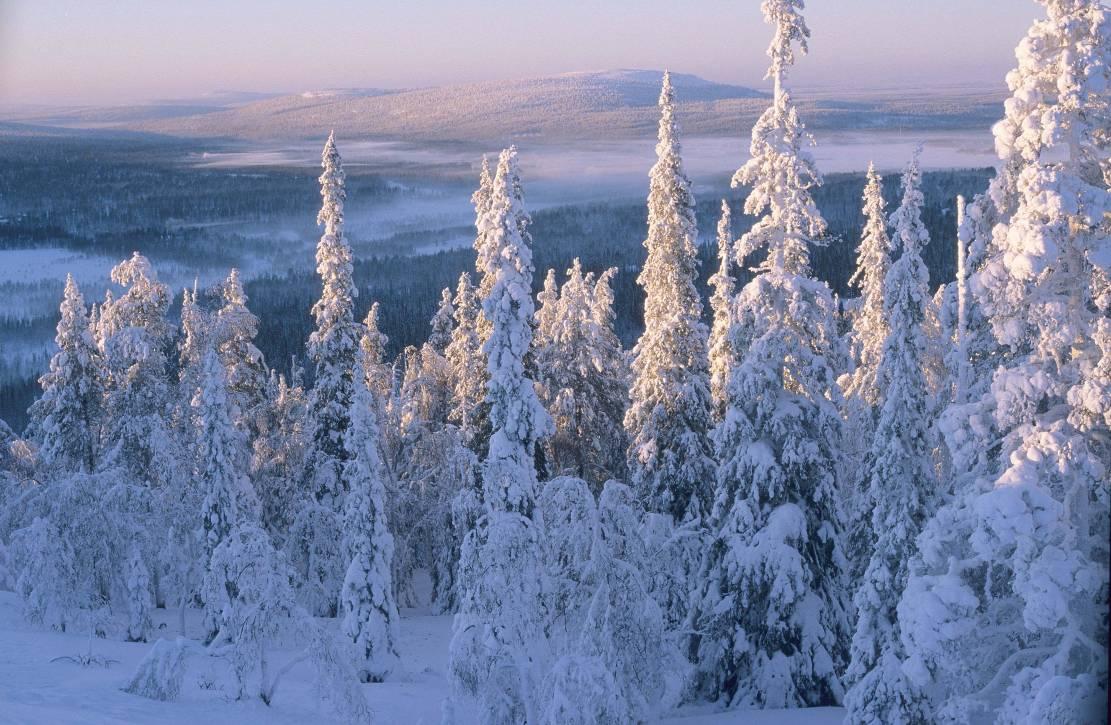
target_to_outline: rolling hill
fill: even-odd
[[[657,121],[656,104],[662,72],[654,70],[613,70],[597,72],[580,72],[520,80],[486,82],[402,90],[367,89],[314,91],[266,98],[222,106],[132,107],[113,109],[87,109],[68,114],[56,112],[47,117],[8,118],[28,123],[125,129],[180,137],[237,139],[260,141],[316,139],[330,128],[346,139],[381,139],[427,142],[505,142],[526,139],[534,142],[639,138],[654,134]],[[932,129],[985,128],[999,115],[999,95],[960,89],[940,93],[923,91],[880,94],[796,93],[800,113],[811,129]],[[768,94],[760,90],[710,81],[690,74],[673,74],[681,122],[687,135],[744,137],[767,104]]]

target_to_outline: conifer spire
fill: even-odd
[[[648,209],[647,259],[637,280],[646,294],[644,314],[645,331],[634,349],[632,400],[624,425],[630,437],[629,465],[632,487],[649,510],[671,514],[677,521],[688,514],[700,516],[707,504],[713,469],[708,433],[710,426],[710,401],[707,331],[701,320],[702,302],[694,283],[697,273],[697,233],[691,184],[683,170],[670,74],[665,72],[659,102],[660,115],[656,163],[651,170]]]

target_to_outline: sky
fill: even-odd
[[[618,68],[668,68],[722,82],[761,86],[770,31],[763,21],[756,0],[251,0],[0,0],[0,104],[123,104],[158,99],[182,99],[229,91],[296,92],[333,88],[414,87]],[[801,59],[792,77],[799,86],[865,88],[968,84],[1001,86],[1004,74],[1014,65],[1013,50],[1032,20],[1044,14],[1033,0],[809,0],[806,15],[812,34],[810,55]]]

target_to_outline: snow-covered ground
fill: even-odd
[[[152,645],[36,630],[23,623],[17,595],[0,591],[0,722],[22,725],[81,723],[88,725],[128,723],[188,723],[252,725],[312,722],[318,725],[338,722],[317,705],[311,668],[307,663],[296,666],[282,682],[270,707],[257,700],[233,701],[232,674],[223,661],[212,657],[192,657],[179,701],[160,702],[125,693],[121,689]],[[448,684],[445,677],[452,618],[407,610],[401,620],[401,649],[406,671],[391,681],[364,686],[376,722],[394,725],[438,723]],[[844,712],[840,708],[754,712],[718,712],[706,707],[676,712],[666,720],[684,725],[722,725],[744,722],[749,725],[832,725],[840,722]],[[176,612],[155,610],[155,626],[167,639],[176,635]],[[89,653],[116,661],[108,667],[95,664],[87,666],[54,658],[83,656]],[[192,615],[187,622],[187,635],[199,636],[200,620]],[[275,665],[293,657],[295,652],[276,650],[272,656]]]

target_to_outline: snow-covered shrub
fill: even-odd
[[[340,538],[336,533],[342,530],[342,517],[330,507],[322,505],[311,498],[304,498],[301,502],[285,541],[284,553],[296,574],[295,583],[299,602],[315,616],[334,616],[338,610],[338,599],[344,576],[345,566]]]
[[[139,545],[133,541],[128,555],[125,585],[127,595],[128,615],[127,640],[134,642],[147,642],[152,627],[150,614],[153,607],[152,589],[150,571],[144,559]]]
[[[140,663],[128,683],[123,689],[126,692],[155,700],[170,701],[176,700],[180,693],[185,673],[188,654],[198,649],[196,643],[179,636],[173,641],[162,639],[157,640],[152,648]]]
[[[236,527],[213,552],[211,561],[201,589],[206,603],[219,608],[218,631],[210,647],[226,647],[237,679],[237,695],[240,699],[246,695],[249,677],[256,671],[259,681],[257,691],[263,699],[270,699],[273,687],[269,675],[266,649],[270,640],[282,632],[291,619],[296,623],[304,619],[305,614],[296,602],[290,582],[291,574],[283,556],[274,550],[266,533],[255,524],[245,523]]]
[[[545,704],[539,721],[544,725],[621,725],[637,721],[626,707],[612,672],[601,658],[595,656],[565,655],[557,660],[544,683],[543,700]]]

